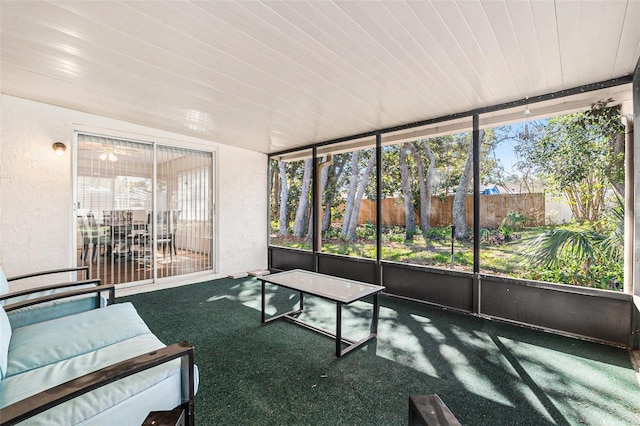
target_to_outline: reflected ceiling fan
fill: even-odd
[[[99,153],[98,158],[103,161],[115,162],[119,160],[119,156],[130,157],[139,155],[139,149],[137,148],[107,144],[96,141],[83,141],[79,143],[79,150]]]
[[[112,162],[114,162],[118,161],[118,157],[116,155],[114,151],[110,151],[104,150],[103,151],[99,156],[99,159],[103,161],[107,161],[108,160]]]

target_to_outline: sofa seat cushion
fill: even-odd
[[[167,410],[179,405],[186,397],[181,389],[181,364],[179,359],[161,365],[107,385],[48,410],[28,420],[23,424],[113,424],[113,418],[129,419],[124,424],[140,424],[148,412],[150,407]],[[9,377],[0,382],[0,408],[83,375],[135,356],[147,353],[166,346],[152,334],[148,333],[104,347],[99,350],[90,352]]]
[[[73,315],[14,329],[9,346],[6,378],[85,354],[94,352],[98,350],[135,337],[151,333],[147,326],[139,316],[131,303],[122,303]]]

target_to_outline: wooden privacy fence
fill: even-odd
[[[527,194],[514,194],[480,195],[480,209],[481,227],[491,229],[499,227],[505,217],[512,211],[525,216],[527,220],[527,226],[543,226],[545,222],[545,193],[529,193]],[[453,194],[442,200],[438,197],[432,197],[430,224],[433,227],[450,226],[453,222]],[[399,198],[386,198],[381,200],[382,210],[382,226],[405,226],[405,215],[403,201]],[[358,219],[359,224],[376,223],[376,202],[363,198]],[[468,195],[466,199],[466,214],[468,227],[473,225],[473,195]],[[420,218],[416,211],[416,224],[420,225]]]

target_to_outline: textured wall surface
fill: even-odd
[[[0,263],[6,274],[10,276],[36,270],[75,265],[75,230],[73,216],[72,160],[74,130],[90,128],[100,133],[134,137],[171,143],[194,149],[215,150],[217,154],[217,190],[218,273],[212,277],[266,267],[267,247],[267,157],[263,154],[119,121],[0,94]],[[54,141],[62,141],[68,146],[64,156],[56,156],[51,146]]]

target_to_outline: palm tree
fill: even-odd
[[[530,243],[525,255],[525,260],[529,266],[535,268],[558,269],[564,267],[567,259],[572,259],[578,266],[580,275],[590,279],[582,280],[576,276],[576,284],[594,287],[617,288],[619,283],[613,282],[604,282],[588,272],[595,263],[605,259],[613,263],[620,262],[623,256],[624,234],[624,201],[616,194],[616,205],[609,211],[604,220],[597,230],[591,227],[571,228],[564,227],[552,229],[544,233]]]

